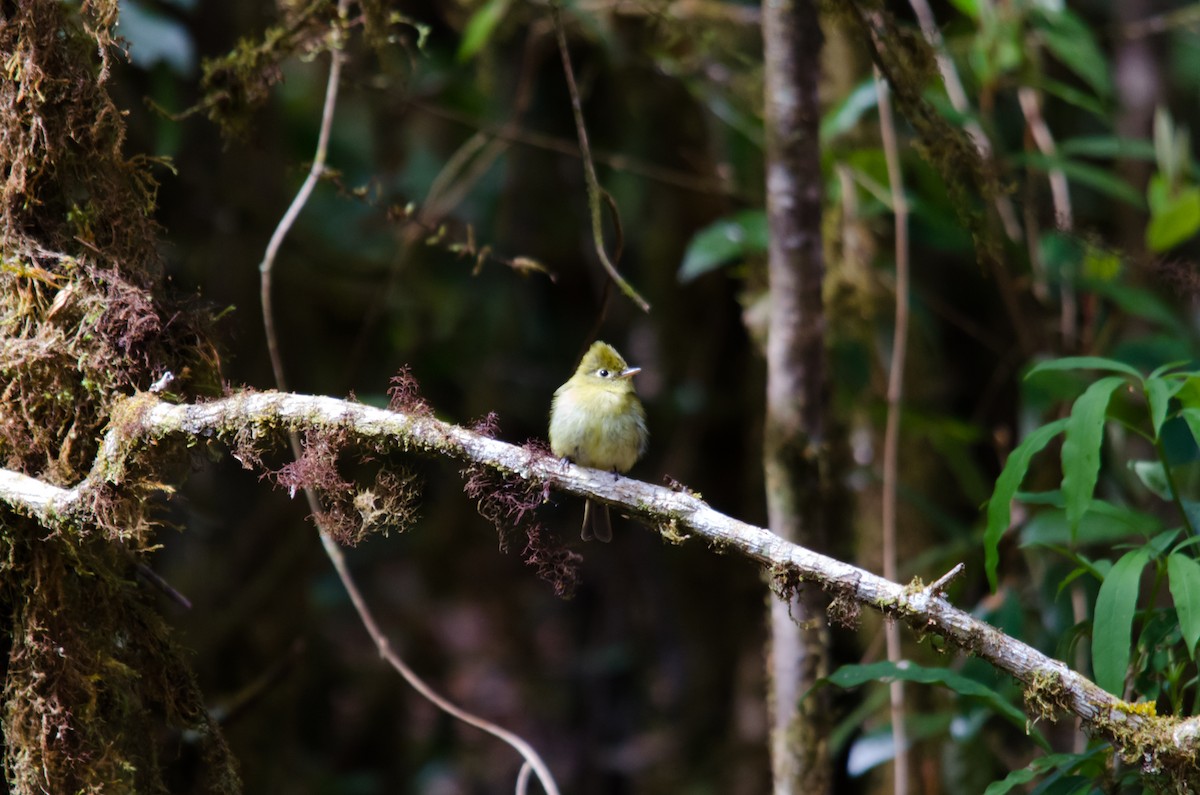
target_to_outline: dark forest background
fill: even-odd
[[[496,0],[419,0],[399,6],[387,45],[372,47],[352,28],[329,154],[329,168],[280,252],[273,280],[278,332],[291,389],[385,405],[391,377],[407,366],[438,418],[467,425],[494,412],[502,440],[545,439],[550,398],[593,337],[613,343],[634,366],[650,430],[650,450],[630,475],[654,483],[683,482],[721,512],[765,526],[763,487],[765,236],[760,8],[752,3],[693,0],[575,0],[563,16],[599,175],[620,216],[620,270],[653,307],[645,313],[609,286],[595,254],[571,107],[547,4]],[[1100,580],[1059,588],[1076,563],[1016,532],[1001,545],[1000,586],[992,592],[984,576],[982,507],[1008,454],[1033,426],[1062,414],[1080,379],[1024,380],[1031,364],[1060,355],[1110,356],[1146,372],[1164,363],[1196,360],[1196,234],[1200,229],[1200,189],[1189,137],[1200,91],[1200,11],[1188,4],[951,0],[931,7],[971,102],[964,111],[947,100],[932,60],[904,74],[952,126],[975,120],[986,131],[1017,235],[1005,236],[991,196],[954,194],[936,167],[938,145],[898,116],[905,187],[911,202],[912,312],[900,453],[899,580],[933,580],[962,560],[969,574],[952,589],[953,601],[1015,636],[1088,671],[1077,645]],[[350,565],[399,653],[450,699],[522,735],[544,755],[566,793],[750,793],[770,791],[766,686],[768,582],[756,565],[694,541],[675,547],[635,522],[616,519],[612,545],[580,543],[581,501],[556,494],[540,510],[541,521],[583,557],[571,599],[562,599],[476,511],[452,462],[408,461],[423,487],[417,523],[349,549]],[[521,760],[506,746],[437,712],[381,663],[323,553],[306,505],[228,458],[195,455],[152,566],[193,604],[161,603],[239,762],[246,793],[497,793],[510,791]],[[263,101],[222,126],[202,112],[170,118],[212,97],[211,63],[289,19],[289,3],[126,0],[116,32],[128,41],[130,61],[116,63],[109,87],[127,115],[126,151],[160,156],[157,219],[169,290],[199,300],[217,320],[222,376],[231,387],[273,388],[259,298],[262,252],[312,161],[329,67],[326,53],[285,58]],[[822,133],[827,330],[834,408],[849,449],[853,521],[829,553],[878,572],[881,457],[895,297],[894,236],[870,58],[855,29],[832,7],[823,10]],[[1036,747],[989,709],[940,688],[909,687],[914,782],[922,793],[974,793],[1033,759]],[[838,691],[837,792],[884,792],[890,775],[886,686]],[[977,679],[1020,705],[1017,686],[979,660],[944,654],[906,633],[906,656]],[[880,618],[865,613],[857,629],[835,628],[837,663],[885,660]],[[991,218],[999,265],[981,260],[959,209],[969,199]],[[1117,435],[1105,455],[1108,494],[1128,494],[1124,465],[1137,441]],[[166,760],[170,787],[188,792],[196,764],[184,739]],[[921,35],[910,5],[886,2],[875,9],[916,40]],[[1050,191],[1051,172],[1066,174],[1073,217],[1067,229]],[[1054,483],[1060,470],[1052,453],[1026,482]],[[1073,745],[1070,721],[1045,729],[1064,751]],[[1034,137],[1037,122],[1051,130],[1058,149],[1048,155]],[[1020,90],[1037,94],[1041,119],[1022,111]],[[546,269],[511,267],[527,257]],[[463,254],[467,240],[489,256]]]

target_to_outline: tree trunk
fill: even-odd
[[[765,84],[767,203],[770,233],[769,264],[770,314],[767,347],[768,378],[764,454],[765,485],[770,530],[788,540],[819,550],[827,549],[828,528],[829,426],[822,288],[824,269],[821,234],[822,194],[818,138],[819,112],[817,90],[821,36],[816,8],[811,0],[769,0],[764,5]],[[772,644],[768,673],[771,682],[772,734],[771,750],[775,792],[814,795],[831,791],[831,768],[827,744],[830,711],[821,692],[800,702],[815,680],[827,672],[830,644],[821,591],[810,588],[796,594],[785,588],[771,608]]]

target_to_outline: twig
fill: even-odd
[[[1018,98],[1032,138],[1041,153],[1052,161],[1056,155],[1056,145],[1052,134],[1041,112],[1041,105],[1037,90],[1023,85],[1018,91]],[[1054,211],[1056,228],[1061,231],[1071,231],[1073,227],[1073,213],[1068,181],[1064,171],[1058,167],[1050,167],[1048,175]],[[1074,349],[1076,337],[1075,329],[1077,310],[1077,304],[1073,275],[1067,269],[1063,269],[1060,278],[1061,309],[1060,326],[1064,347],[1068,350]]]
[[[1163,13],[1157,14],[1126,24],[1119,33],[1124,39],[1131,40],[1168,32],[1176,28],[1193,29],[1200,27],[1200,6],[1194,3],[1190,3],[1182,8]]]
[[[929,594],[934,596],[944,594],[946,589],[950,583],[962,576],[966,570],[965,563],[959,562],[953,568],[929,585],[926,589]]]
[[[340,548],[326,532],[322,531],[319,535],[326,552],[338,573],[362,622],[378,648],[382,658],[392,665],[415,690],[446,713],[507,743],[524,758],[524,764],[531,767],[548,795],[558,795],[557,786],[548,768],[534,749],[521,737],[491,722],[476,716],[458,707],[431,689],[392,649],[385,633],[380,629],[362,595],[353,580]]]
[[[548,768],[534,749],[520,737],[453,704],[434,691],[392,650],[386,634],[382,631],[351,574],[341,550],[317,517],[321,515],[320,503],[314,488],[306,487],[304,492],[318,530],[321,543],[356,611],[361,622],[384,659],[422,696],[448,714],[505,742],[518,752],[535,772],[547,795],[558,795],[557,787]],[[280,247],[324,171],[332,122],[337,101],[341,69],[344,58],[341,27],[334,27],[330,50],[331,62],[316,151],[308,175],[293,201],[275,229],[260,266],[261,280],[260,288],[266,338],[277,387],[285,391],[286,378],[274,320],[271,285],[271,274]],[[299,460],[302,453],[298,433],[294,427],[287,432],[293,456]],[[348,0],[338,0],[339,20],[344,20],[349,4]]]
[[[436,221],[450,212],[507,149],[512,142],[512,138],[493,133],[482,127],[476,127],[476,132],[449,160],[431,184],[421,211],[422,219]],[[527,34],[509,116],[500,128],[500,133],[508,133],[518,129],[534,98],[534,86],[542,41],[547,33],[545,20],[540,20],[531,25]]]
[[[260,300],[263,312],[265,334],[277,388],[286,391],[286,379],[276,333],[272,297],[272,272],[281,245],[312,193],[325,168],[328,146],[339,87],[341,68],[344,57],[341,51],[342,39],[340,28],[334,28],[330,50],[331,62],[315,155],[306,178],[272,234],[260,265]],[[348,4],[347,0],[338,0],[339,20],[344,19]],[[298,442],[292,445],[297,457],[300,453]]]
[[[175,588],[164,578],[144,563],[135,560],[135,568],[138,574],[155,587],[161,590],[164,594],[187,610],[191,610],[193,606],[190,600]]]
[[[599,184],[595,169],[582,110],[582,103],[574,75],[561,16],[560,0],[552,0],[550,7],[570,97],[579,144],[581,158],[583,162],[595,250],[602,265],[622,292],[642,310],[648,312],[651,306],[620,274],[608,256],[604,241],[602,212],[603,192]]]
[[[895,581],[898,577],[897,546],[897,492],[899,436],[909,317],[909,270],[908,213],[895,126],[887,83],[876,66],[874,74],[880,121],[880,131],[889,181],[894,221],[896,282],[895,299],[895,320],[887,395],[887,415],[884,441],[882,499],[883,570],[885,578]],[[909,780],[909,764],[905,701],[903,681],[896,679],[889,684],[894,756],[893,792],[897,795],[907,795]],[[894,622],[885,622],[888,661],[898,663],[903,655],[898,625]]]
[[[591,153],[594,162],[603,164],[612,169],[692,192],[723,195],[747,203],[755,202],[755,197],[737,189],[724,180],[685,172],[664,167],[654,163],[624,154],[606,152],[593,149]],[[408,105],[424,113],[484,132],[498,139],[581,159],[581,154],[578,143],[543,133],[507,125],[488,125],[468,115],[450,109],[409,98]]]

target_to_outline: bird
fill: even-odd
[[[645,454],[648,442],[645,412],[631,380],[642,368],[629,366],[614,347],[598,340],[584,354],[574,374],[555,391],[550,409],[549,438],[552,454],[579,465],[624,474]],[[612,536],[608,505],[595,505],[586,500],[581,537],[585,542],[593,539],[608,543]]]

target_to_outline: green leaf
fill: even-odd
[[[1116,252],[1093,245],[1086,246],[1080,273],[1083,280],[1088,283],[1115,283],[1122,272],[1122,259]]]
[[[733,102],[722,94],[714,92],[705,92],[702,98],[709,112],[729,128],[743,137],[757,149],[762,149],[764,145],[763,123],[761,118],[741,108],[739,103]]]
[[[1097,596],[1093,625],[1092,648],[1093,666],[1098,686],[1121,698],[1131,653],[1132,621],[1136,612],[1141,575],[1149,558],[1149,550],[1142,548],[1127,553],[1116,562],[1102,583]]]
[[[1187,524],[1188,528],[1196,528],[1200,527],[1200,502],[1180,497],[1180,502]]]
[[[1154,322],[1168,329],[1182,337],[1187,333],[1174,312],[1160,297],[1147,290],[1133,286],[1122,280],[1118,282],[1104,282],[1090,281],[1089,288],[1110,300],[1120,309],[1128,314]]]
[[[1100,167],[1077,161],[1064,159],[1059,162],[1059,167],[1071,181],[1088,187],[1111,198],[1124,202],[1138,209],[1145,209],[1146,201],[1129,182],[1113,174],[1109,167]]]
[[[1127,203],[1140,209],[1145,208],[1147,203],[1145,198],[1128,182],[1114,175],[1110,167],[1102,167],[1066,158],[1060,155],[1048,156],[1037,151],[1012,157],[1012,162],[1028,165],[1047,173],[1053,170],[1060,170],[1072,181],[1086,186],[1107,196]]]
[[[1129,375],[1140,382],[1142,378],[1141,373],[1134,368],[1120,361],[1103,357],[1083,356],[1081,357],[1065,357],[1044,361],[1039,363],[1026,373],[1026,379],[1043,371],[1086,369],[1093,369],[1118,372]]]
[[[729,262],[740,259],[747,255],[766,252],[768,244],[768,230],[765,210],[746,210],[712,224],[697,233],[691,240],[678,274],[679,281],[686,283]]]
[[[1065,156],[1076,156],[1109,159],[1133,159],[1155,161],[1155,146],[1147,140],[1126,138],[1110,135],[1102,136],[1082,136],[1059,142],[1058,149],[1059,153]]]
[[[1157,367],[1149,374],[1148,379],[1164,378],[1177,380],[1181,381],[1180,387],[1182,387],[1182,381],[1188,377],[1192,373],[1182,371],[1182,368],[1189,364],[1191,360],[1183,359],[1177,361],[1167,362]]]
[[[1033,17],[1032,21],[1042,35],[1048,50],[1061,62],[1082,79],[1101,99],[1112,95],[1112,84],[1107,60],[1097,43],[1089,26],[1067,9],[1062,8],[1053,12],[1047,11]]]
[[[1150,410],[1154,439],[1158,439],[1161,429],[1166,418],[1171,398],[1184,386],[1184,381],[1177,378],[1150,377],[1144,383],[1144,389]]]
[[[1018,492],[1015,496],[1016,499],[1026,504],[1035,505],[1045,505],[1062,508],[1064,504],[1063,496],[1060,489],[1055,490],[1032,492]]]
[[[1081,518],[1091,503],[1099,472],[1101,451],[1107,408],[1112,393],[1127,382],[1123,377],[1109,376],[1092,383],[1075,402],[1068,420],[1061,452],[1063,476],[1062,485],[1067,518],[1074,538]]]
[[[859,778],[871,770],[894,760],[896,750],[892,726],[888,723],[863,731],[864,719],[857,724],[858,732],[850,746],[846,762],[846,771],[851,778]],[[905,723],[908,747],[926,740],[946,737],[952,724],[956,723],[959,715],[950,711],[936,712],[912,712],[906,715]],[[990,716],[985,710],[977,710],[975,714],[985,719]]]
[[[1031,81],[1032,85],[1061,100],[1091,114],[1099,119],[1108,120],[1111,115],[1105,107],[1104,104],[1091,95],[1070,85],[1041,76],[1035,76]]]
[[[1181,631],[1188,648],[1189,654],[1194,660],[1197,643],[1200,639],[1200,563],[1188,555],[1176,552],[1167,557],[1170,592],[1174,601]]]
[[[827,113],[821,121],[819,134],[822,145],[851,130],[856,126],[864,114],[877,106],[878,98],[874,79],[867,79],[862,82],[843,100]]]
[[[1174,544],[1175,540],[1183,531],[1182,527],[1175,528],[1161,531],[1149,538],[1144,547],[1155,558],[1163,556],[1170,547]]]
[[[1200,378],[1194,372],[1182,374],[1185,376],[1185,385],[1176,396],[1183,408],[1180,414],[1185,415],[1190,410],[1200,410]]]
[[[1148,206],[1152,213],[1161,212],[1167,208],[1171,198],[1172,187],[1166,176],[1160,171],[1152,175],[1148,183],[1146,191]]]
[[[466,62],[472,58],[481,51],[493,34],[497,26],[507,12],[510,0],[489,0],[477,9],[467,22],[457,53],[458,62]]]
[[[1130,537],[1151,535],[1162,530],[1162,522],[1151,514],[1112,504],[1098,499],[1093,499],[1074,536],[1064,510],[1042,510],[1037,512],[1022,529],[1020,537],[1020,546],[1066,547],[1074,541],[1081,544],[1110,544]],[[1028,503],[1019,493],[1016,499]]]
[[[1193,238],[1200,229],[1200,188],[1189,187],[1180,190],[1170,197],[1157,209],[1152,209],[1150,222],[1145,233],[1147,247],[1153,252],[1163,252]]]
[[[1065,590],[1070,586],[1070,584],[1080,577],[1086,575],[1096,576],[1096,570],[1088,567],[1084,565],[1080,565],[1075,568],[1060,581],[1056,591],[1056,598],[1060,597]],[[1102,581],[1102,576],[1096,578]]]
[[[1063,753],[1061,754],[1051,754],[1034,760],[1025,767],[1011,772],[1003,780],[991,783],[985,790],[984,795],[1005,795],[1015,788],[1033,781],[1052,771],[1061,769],[1069,771],[1080,763],[1081,755]]]
[[[1022,769],[1011,772],[1003,780],[988,785],[988,789],[984,789],[984,795],[1005,795],[1022,784],[1030,783],[1034,779],[1054,773],[1059,777],[1064,773],[1083,772],[1090,777],[1085,791],[1092,786],[1090,782],[1097,778],[1098,771],[1091,773],[1088,769],[1104,759],[1108,746],[1099,745],[1081,754],[1048,754],[1033,761]],[[1038,793],[1045,795],[1039,787]]]
[[[963,14],[973,19],[978,19],[980,14],[979,0],[949,0],[952,5]]]
[[[977,699],[1024,732],[1027,722],[1024,712],[1012,704],[993,689],[961,674],[947,669],[925,667],[914,663],[881,661],[876,663],[859,665],[844,665],[824,680],[844,689],[856,687],[873,681],[884,682],[899,680],[917,683],[941,685],[963,696]],[[1034,738],[1043,748],[1047,747],[1044,738],[1035,731]]]
[[[120,4],[120,25],[121,35],[129,44],[128,54],[131,64],[147,70],[159,63],[164,63],[181,75],[189,75],[196,67],[196,44],[192,35],[184,24],[170,16],[158,13],[147,3],[124,2]]]
[[[988,503],[987,512],[988,521],[984,538],[985,552],[985,566],[990,586],[994,591],[997,585],[998,545],[1011,520],[1011,503],[1026,473],[1033,456],[1040,451],[1057,435],[1065,430],[1068,420],[1064,418],[1040,427],[1028,435],[1010,454],[998,479],[992,496]]]
[[[1186,423],[1197,445],[1200,445],[1200,407],[1181,409],[1180,415]]]
[[[1146,488],[1161,499],[1168,501],[1173,501],[1173,494],[1162,462],[1157,460],[1146,460],[1142,461],[1131,461],[1128,465]]]

